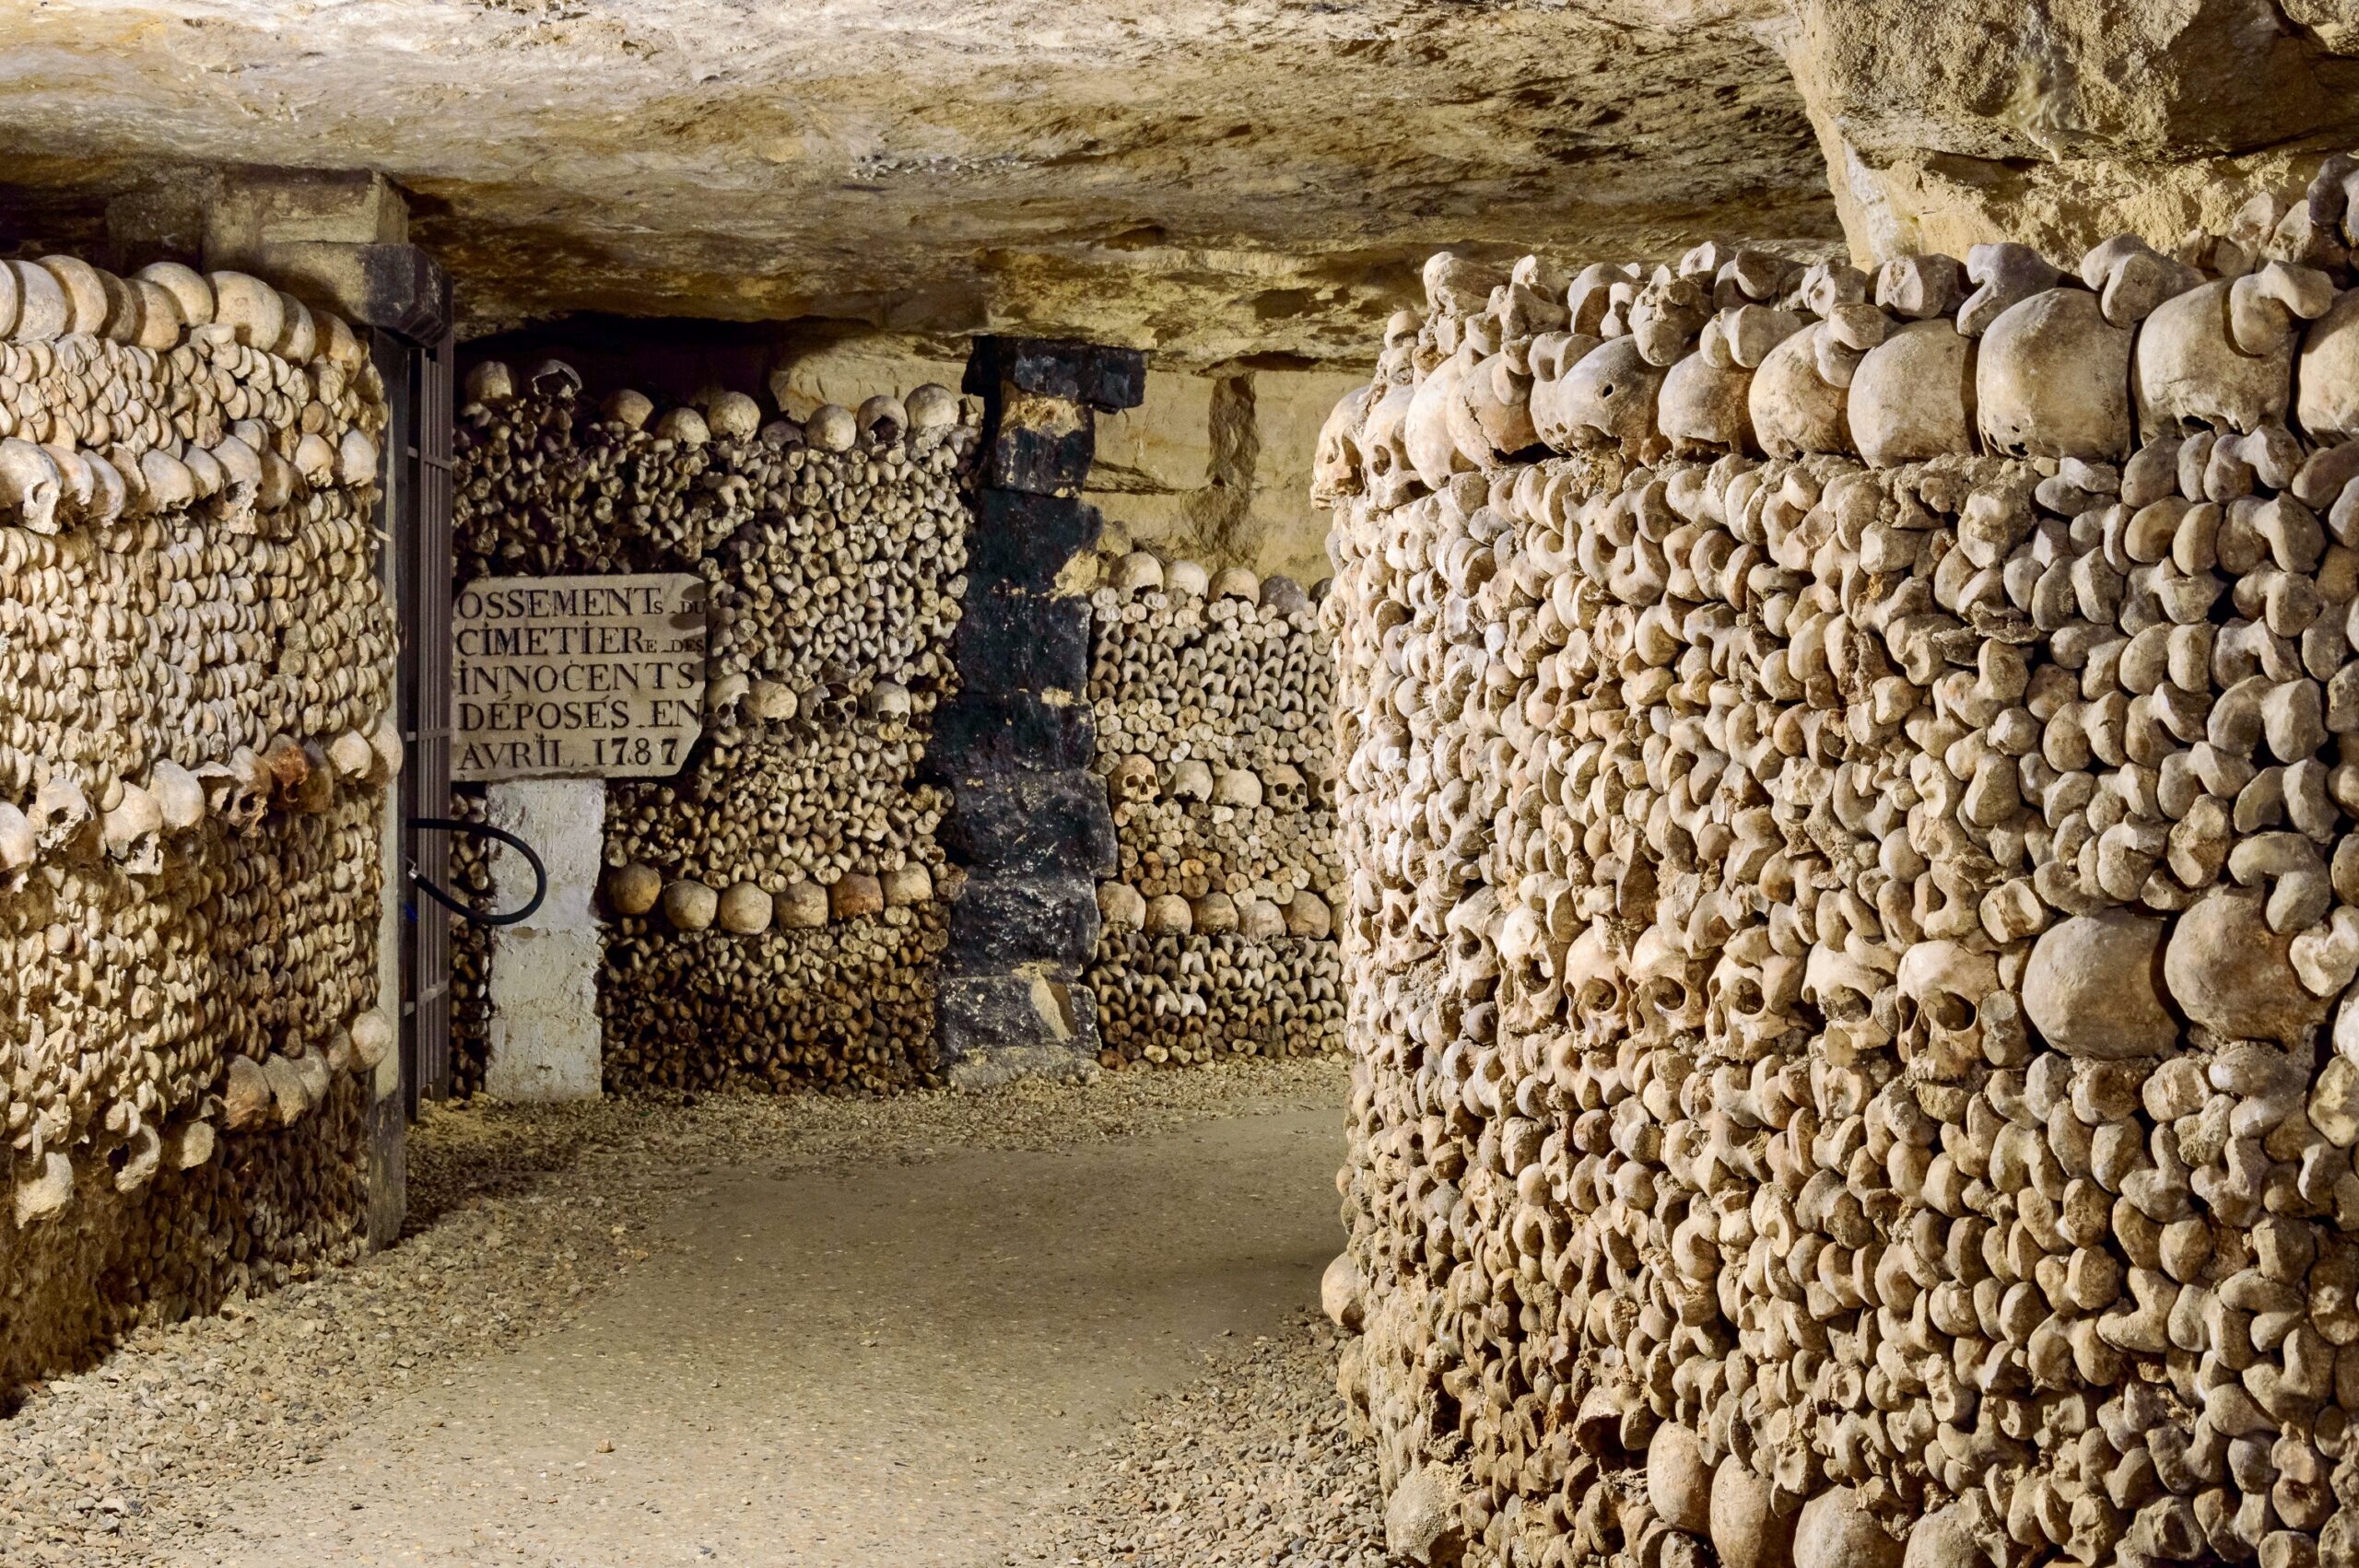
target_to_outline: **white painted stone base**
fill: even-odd
[[[603,945],[592,902],[601,865],[604,783],[598,778],[499,782],[487,790],[487,819],[530,843],[545,863],[550,885],[541,907],[527,920],[494,930],[489,983],[490,1012],[485,1091],[495,1098],[525,1103],[595,1098],[601,1094],[601,1029],[595,991]],[[534,877],[521,856],[501,845],[493,850],[493,905],[505,911],[531,897]]]

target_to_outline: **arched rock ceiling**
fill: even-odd
[[[242,164],[383,170],[412,193],[417,235],[450,264],[475,330],[581,310],[753,320],[829,314],[914,329],[1065,332],[1203,362],[1262,353],[1358,360],[1432,248],[1543,249],[1568,261],[1672,254],[1700,236],[1822,244],[1846,231],[1860,257],[2017,233],[2064,255],[2114,227],[2162,240],[2224,215],[2255,186],[2297,192],[2318,149],[2359,135],[2359,7],[2345,0],[0,0],[0,184],[93,195],[169,185],[182,168]]]
[[[1791,80],[1741,5],[1506,6],[1399,0],[334,0],[299,6],[258,0],[0,0],[0,181],[132,187],[158,179],[162,160],[381,170],[414,194],[415,235],[446,261],[475,328],[577,310],[759,319],[825,313],[921,329],[1015,327],[1136,344],[1200,361],[1259,352],[1362,358],[1426,253],[1446,243],[1514,251],[1543,241],[1574,260],[1671,252],[1706,230],[1822,242],[1838,233],[1818,150]]]

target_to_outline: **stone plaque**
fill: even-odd
[[[452,778],[464,781],[558,776],[657,777],[678,772],[701,730],[707,627],[704,581],[691,573],[642,575],[487,579],[463,588],[454,607]]]

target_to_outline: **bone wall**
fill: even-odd
[[[1114,875],[1099,883],[1100,937],[1086,978],[1096,996],[1104,1064],[1187,1065],[1235,1055],[1297,1055],[1340,1049],[1343,1009],[1331,904],[1343,891],[1332,811],[1332,653],[1310,598],[1293,579],[1232,568],[1209,575],[1199,563],[1136,552],[1103,562],[1093,608],[1089,687],[1099,748],[1093,770],[1107,790],[1118,850]]]
[[[0,1018],[11,1193],[0,1242],[0,1387],[65,1367],[133,1324],[173,1318],[357,1254],[363,1239],[365,1081],[393,1040],[377,995],[382,793],[401,757],[389,710],[394,630],[376,574],[372,517],[386,409],[374,365],[348,327],[248,275],[158,264],[127,280],[63,256],[0,263],[0,659],[8,694],[0,736]]]
[[[706,731],[684,770],[668,780],[612,780],[607,789],[604,904],[612,922],[600,982],[607,1086],[705,1087],[731,1082],[884,1089],[924,1080],[933,1070],[931,957],[941,950],[943,857],[934,838],[947,794],[917,778],[937,703],[957,685],[948,647],[965,590],[967,506],[958,486],[975,436],[956,394],[937,385],[766,422],[752,397],[714,388],[668,411],[627,390],[592,403],[569,368],[553,361],[523,375],[491,361],[475,370],[460,427],[457,523],[461,580],[489,574],[692,570],[706,578],[710,607]],[[465,966],[488,963],[470,942]]]
[[[1358,1329],[1341,1375],[1378,1441],[1393,1550],[1417,1562],[1836,1564],[2353,1561],[2359,1397],[2359,290],[2325,256],[2195,235],[2172,254],[2111,240],[2062,269],[2017,246],[1893,261],[1873,275],[1706,246],[1662,268],[1488,271],[1445,254],[1427,266],[1427,310],[1395,318],[1373,386],[1339,406],[1321,442],[1318,488],[1335,508],[1338,811],[1348,895],[1342,921],[1356,1069],[1344,1206],[1353,1238],[1326,1281],[1330,1310]]]

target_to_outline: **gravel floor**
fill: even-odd
[[[1178,1393],[1155,1398],[1127,1431],[1076,1465],[1075,1500],[1055,1512],[1006,1565],[1133,1565],[1136,1568],[1383,1568],[1382,1514],[1373,1450],[1349,1431],[1333,1374],[1340,1338],[1321,1316],[1307,1313],[1281,1338],[1260,1338],[1235,1352],[1213,1358],[1203,1376]]]
[[[885,1101],[736,1095],[638,1097],[526,1112],[486,1104],[432,1113],[411,1138],[411,1236],[360,1265],[194,1322],[141,1333],[93,1371],[33,1389],[17,1416],[0,1422],[0,1563],[82,1568],[153,1563],[218,1519],[231,1489],[312,1463],[375,1402],[450,1375],[471,1360],[575,1321],[586,1301],[651,1258],[650,1223],[725,1171],[800,1171],[923,1161],[957,1149],[1050,1150],[1179,1129],[1204,1119],[1340,1100],[1344,1071],[1332,1060],[1109,1075],[1092,1085],[1020,1084],[983,1096],[931,1092]],[[1374,1485],[1341,1427],[1324,1332],[1307,1324],[1301,1336],[1256,1343],[1210,1368],[1202,1386],[1150,1410],[1113,1456],[1131,1470],[1084,1458],[1077,1503],[1032,1562],[1350,1564],[1368,1562]],[[1202,1532],[1215,1515],[1225,1522],[1216,1550]]]

